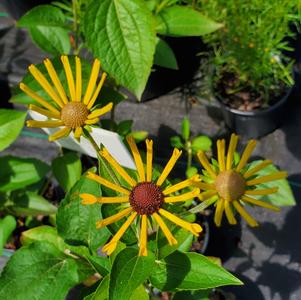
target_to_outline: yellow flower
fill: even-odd
[[[181,153],[178,149],[174,149],[173,153],[158,179],[153,183],[152,178],[153,142],[150,140],[146,140],[146,169],[145,169],[139,152],[133,138],[128,136],[127,141],[132,152],[137,169],[139,181],[138,182],[128,174],[124,168],[119,165],[106,149],[103,149],[100,154],[129,185],[130,189],[114,184],[99,176],[92,173],[88,173],[87,177],[121,194],[115,197],[97,197],[90,194],[81,194],[82,202],[85,205],[97,203],[122,203],[127,207],[120,212],[96,223],[97,228],[104,227],[121,219],[127,216],[127,219],[113,237],[110,242],[103,247],[103,251],[109,255],[115,250],[117,243],[125,232],[135,219],[140,223],[140,246],[139,255],[143,256],[147,256],[147,245],[148,217],[151,217],[159,226],[166,237],[170,245],[176,245],[177,241],[172,234],[164,221],[165,218],[183,228],[198,236],[202,229],[198,224],[185,221],[173,214],[162,208],[163,203],[172,203],[184,201],[197,196],[200,192],[199,188],[195,188],[191,191],[179,195],[173,196],[172,194],[184,188],[191,186],[201,179],[199,175],[163,189],[161,187],[174,166]]]
[[[75,138],[79,139],[83,132],[83,127],[87,125],[92,125],[98,122],[100,116],[108,112],[112,109],[113,104],[110,103],[101,108],[94,109],[93,106],[102,87],[106,78],[106,73],[102,73],[101,79],[97,85],[96,84],[100,69],[100,62],[97,58],[93,64],[90,77],[87,88],[84,94],[82,92],[82,73],[81,62],[79,58],[75,56],[75,81],[74,79],[69,61],[67,56],[61,56],[61,60],[63,65],[69,90],[69,94],[65,91],[61,82],[53,65],[49,59],[44,60],[44,64],[51,80],[51,84],[35,65],[29,66],[29,71],[35,79],[53,101],[53,103],[50,103],[28,87],[24,83],[20,83],[20,89],[42,106],[33,105],[29,105],[29,109],[37,112],[49,118],[49,120],[43,121],[30,120],[26,122],[28,127],[49,128],[64,127],[48,137],[52,141],[68,136],[72,130]]]
[[[218,140],[217,144],[218,166],[217,170],[211,165],[202,150],[198,153],[198,157],[202,165],[211,179],[211,183],[198,182],[194,185],[205,191],[197,197],[202,201],[207,201],[208,205],[215,203],[216,206],[214,220],[217,226],[221,225],[222,216],[224,211],[230,224],[236,224],[236,221],[233,210],[236,210],[246,221],[252,227],[259,225],[256,221],[245,209],[241,204],[250,204],[259,206],[279,212],[279,208],[264,201],[254,199],[252,196],[273,194],[279,191],[277,187],[262,189],[257,189],[255,185],[280,179],[287,177],[287,172],[277,172],[269,175],[256,178],[256,173],[272,163],[270,160],[265,160],[256,166],[250,169],[244,168],[256,145],[256,140],[250,140],[245,149],[238,164],[234,166],[233,156],[238,142],[238,136],[232,133],[227,155],[225,158],[225,140]]]

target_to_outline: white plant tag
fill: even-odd
[[[127,168],[136,169],[135,164],[132,157],[127,149],[124,144],[121,138],[117,133],[106,130],[99,128],[92,128],[91,126],[92,130],[91,135],[97,144],[97,146],[101,144],[105,146],[110,153],[116,160],[119,164]],[[67,137],[54,142],[62,147],[88,155],[95,158],[97,157],[95,150],[88,140],[81,136],[80,143],[75,139],[72,133]],[[29,111],[30,116],[34,119],[40,121],[44,121],[48,118],[34,111]],[[58,130],[58,128],[42,128],[48,135],[52,134]]]

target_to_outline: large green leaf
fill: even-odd
[[[88,246],[92,250],[94,251],[106,242],[109,236],[109,232],[106,228],[96,229],[96,222],[102,218],[101,211],[101,204],[87,205],[83,205],[80,196],[83,193],[88,193],[97,196],[101,196],[101,190],[98,183],[83,176],[73,187],[59,206],[57,217],[57,226],[59,235],[69,244],[84,245]]]
[[[9,209],[16,215],[36,216],[39,215],[48,215],[55,214],[58,208],[52,204],[42,196],[34,192],[28,192],[22,193],[18,193],[11,195],[9,203]]]
[[[64,54],[69,54],[71,47],[70,40],[68,35],[68,31],[64,28],[66,20],[65,16],[59,8],[49,5],[40,5],[35,7],[26,13],[18,22],[19,26],[28,28],[30,32],[32,38],[35,43],[43,50],[50,53],[55,55]]]
[[[177,70],[178,68],[177,60],[173,51],[170,47],[164,40],[157,38],[156,52],[155,53],[154,60],[154,64],[163,67]]]
[[[58,181],[59,183],[65,191],[69,191],[73,186],[80,178],[82,170],[82,165],[80,160],[78,156],[75,152],[69,152],[61,156],[58,157],[52,161],[52,171],[55,177]]]
[[[111,273],[110,277],[109,292],[109,300],[118,300],[122,299],[125,300],[130,299],[135,289],[139,287],[149,276],[153,270],[155,266],[155,259],[154,255],[150,251],[147,256],[138,256],[138,251],[134,249],[130,248],[126,248],[118,254],[113,264]]]
[[[108,298],[108,293],[110,276],[108,275],[102,279],[102,280],[95,291],[91,294],[85,297],[84,300],[107,300]]]
[[[212,32],[222,27],[222,24],[217,23],[205,16],[199,12],[189,7],[175,5],[164,9],[157,15],[157,32],[160,34],[170,36],[201,36]]]
[[[101,1],[92,1],[86,11],[84,23],[84,28],[85,38],[88,45],[92,50],[94,55],[100,59],[104,68],[111,76],[115,78],[116,82],[124,86],[134,93],[139,99],[143,91],[150,73],[154,55],[156,42],[155,37],[155,28],[153,18],[150,11],[145,6],[143,1],[135,0],[105,0]]]
[[[66,255],[56,248],[53,244],[46,242],[35,242],[18,250],[11,258],[5,267],[0,278],[0,299],[6,300],[13,299],[17,300],[32,299],[42,299],[47,300],[60,299],[64,299],[70,288],[87,278],[89,275],[93,274],[92,270],[85,266],[81,260],[78,260]]]
[[[6,148],[12,143],[14,142],[19,135],[23,127],[26,115],[26,112],[16,111],[17,110],[4,109],[0,109],[0,151],[4,150]]]
[[[278,187],[278,192],[273,194],[262,196],[251,196],[270,203],[277,206],[288,206],[297,205],[291,188],[287,179],[279,179],[281,180],[272,181],[256,185],[256,188],[260,189],[264,189],[269,188]],[[256,173],[256,178],[269,175],[279,171],[277,167],[271,164],[263,169]],[[249,170],[250,169],[255,166],[262,162],[262,160],[257,160],[247,165]]]
[[[205,289],[228,285],[238,285],[242,284],[240,280],[221,267],[220,267],[201,254],[193,253],[184,253],[176,251],[171,254],[160,261],[156,261],[156,267],[150,277],[151,283],[157,288],[163,291],[182,290],[192,290]]]
[[[37,182],[41,180],[48,172],[50,168],[47,164],[39,160],[31,158],[24,158],[9,156],[0,157],[0,191],[11,191],[19,189]]]

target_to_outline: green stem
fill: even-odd
[[[73,19],[73,23],[74,39],[75,43],[74,50],[74,54],[77,55],[79,54],[79,49],[78,44],[79,46],[78,28],[78,16],[77,12],[78,5],[77,0],[72,0]]]
[[[190,169],[190,168],[192,164],[192,155],[191,142],[189,141],[187,141],[185,145],[185,147],[187,154],[187,166],[186,170]]]
[[[101,149],[97,144],[94,139],[91,135],[89,131],[84,129],[84,132],[85,136],[91,144],[95,150],[96,152],[99,164],[100,165],[103,167],[115,184],[120,185],[121,185],[121,183],[115,174],[111,166],[110,165],[100,154]]]

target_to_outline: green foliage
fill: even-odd
[[[51,243],[45,241],[43,242],[35,242],[18,250],[11,258],[5,267],[0,278],[0,298],[4,300],[13,299],[19,300],[28,299],[64,299],[70,288],[79,283],[94,272],[88,265],[81,261],[66,255]]]
[[[257,98],[269,101],[269,94],[276,96],[283,92],[283,85],[292,85],[293,81],[291,73],[292,60],[284,55],[284,50],[293,50],[288,47],[287,37],[293,36],[290,26],[294,22],[299,20],[298,12],[299,4],[297,0],[274,1],[274,0],[261,1],[255,0],[240,2],[238,6],[236,1],[212,0],[208,1],[199,1],[199,8],[205,15],[216,20],[224,23],[224,28],[209,35],[204,38],[205,42],[215,50],[211,60],[215,64],[214,88],[230,77],[231,81],[231,87],[226,87],[227,96],[240,92],[250,91],[254,92]]]
[[[191,146],[193,153],[196,153],[201,150],[202,151],[209,151],[211,150],[212,142],[210,138],[207,136],[201,135],[192,139],[191,144]]]
[[[238,285],[242,284],[241,281],[222,268],[213,263],[203,255],[195,253],[184,253],[176,251],[164,258],[164,259],[156,262],[156,266],[153,271],[150,278],[152,285],[163,291],[190,290],[206,289],[226,285]]]
[[[39,160],[31,158],[23,158],[11,156],[4,156],[0,158],[0,164],[1,168],[0,179],[0,191],[2,192],[13,191],[27,186],[37,182],[41,180],[48,172],[50,168],[47,164]]]
[[[26,115],[26,114],[27,113],[14,110],[6,109],[0,109],[0,151],[4,150],[6,148],[16,140],[16,139],[19,135],[23,127]]]
[[[66,23],[66,19],[65,16],[60,9],[50,5],[41,5],[35,7],[29,11],[18,21],[18,26],[28,28],[30,33],[33,40],[41,49],[54,55],[69,54],[71,47],[69,38],[68,31],[65,27]]]
[[[99,184],[83,176],[73,187],[60,204],[57,215],[57,226],[59,235],[64,239],[66,243],[73,245],[83,245],[94,251],[106,242],[109,236],[109,234],[106,228],[96,229],[96,221],[100,220],[101,218],[100,204],[88,205],[82,205],[80,195],[83,193],[88,193],[98,197],[101,196],[101,190]]]
[[[61,186],[65,191],[69,191],[78,180],[80,179],[82,170],[82,165],[80,160],[77,154],[73,152],[69,152],[59,157],[58,157],[52,161],[52,171],[55,177]]]
[[[15,229],[17,225],[16,219],[12,216],[10,215],[8,215],[1,219],[0,220],[0,255],[2,255],[3,249],[8,239],[12,233]]]
[[[264,189],[269,188],[278,187],[277,193],[261,196],[251,196],[255,198],[259,198],[272,204],[278,206],[290,206],[297,205],[291,188],[287,179],[279,179],[281,180],[271,181],[266,183],[262,183],[255,186],[259,189]],[[256,177],[259,177],[269,175],[279,171],[277,167],[272,164],[263,169],[256,173]],[[247,165],[249,169],[259,164],[263,160],[257,160]]]
[[[162,39],[157,38],[157,42],[155,54],[154,59],[154,64],[159,66],[176,70],[178,69],[178,66],[177,61],[172,49],[169,46],[167,42],[166,42]]]

